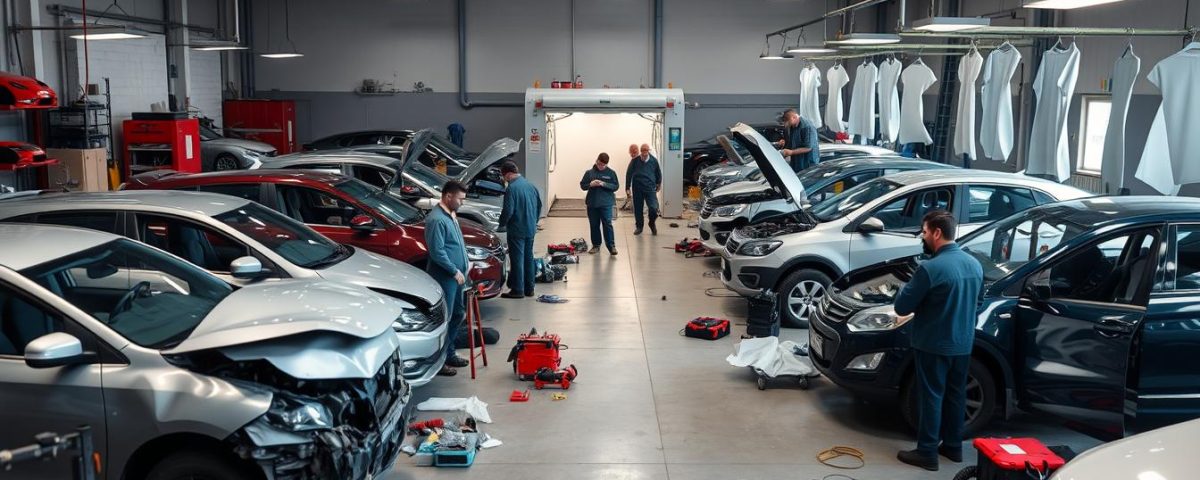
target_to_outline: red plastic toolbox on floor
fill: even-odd
[[[1047,476],[1064,465],[1065,461],[1038,440],[1031,438],[978,438],[972,442],[979,454],[978,463],[978,480],[1027,480],[1035,477],[1028,474],[1027,469]]]
[[[537,334],[534,330],[529,333],[520,335],[507,360],[514,363],[514,371],[521,380],[531,380],[537,372],[543,368],[547,368],[553,371],[557,371],[561,365],[560,350],[567,347],[561,344],[560,336],[554,334]]]

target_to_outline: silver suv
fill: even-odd
[[[1073,187],[1021,175],[991,171],[950,169],[905,172],[867,181],[837,196],[775,220],[735,229],[722,250],[722,280],[726,287],[744,296],[753,296],[768,288],[780,294],[780,315],[783,326],[807,327],[809,317],[833,280],[854,269],[893,259],[920,253],[919,235],[923,216],[929,211],[941,209],[954,213],[959,221],[959,234],[963,235],[987,223],[1044,203],[1086,197],[1088,193]],[[739,136],[753,153],[767,180],[784,192],[803,192],[800,182],[770,145],[752,129],[735,126],[731,133]]]
[[[389,296],[402,303],[405,309],[394,325],[399,338],[403,361],[402,374],[415,387],[427,384],[444,364],[444,346],[448,340],[443,292],[424,271],[400,261],[360,249],[336,244],[305,225],[254,202],[235,197],[210,193],[145,190],[96,193],[49,193],[0,201],[0,221],[49,224],[87,228],[122,235],[170,252],[203,268],[232,284],[241,286],[291,278],[326,280],[355,284]],[[235,259],[246,256],[254,257],[263,267],[258,275],[240,277],[232,274],[230,265]]]
[[[237,287],[173,255],[117,235],[90,230],[34,225],[0,225],[0,354],[0,445],[22,445],[43,431],[68,432],[81,425],[90,425],[101,470],[108,478],[169,479],[202,478],[241,479],[364,478],[389,470],[398,454],[409,412],[411,391],[400,374],[399,342],[390,325],[406,310],[399,301],[353,285],[299,279]],[[60,461],[16,466],[7,478],[64,478],[71,468]],[[244,256],[232,263],[235,275],[255,275],[256,259]]]

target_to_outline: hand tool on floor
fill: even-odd
[[[549,368],[542,368],[534,375],[534,387],[539,390],[547,386],[557,386],[565,390],[570,388],[571,383],[577,376],[577,370],[574,365],[570,365],[564,369],[556,371]]]

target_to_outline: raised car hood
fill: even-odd
[[[354,248],[354,253],[343,261],[319,271],[320,275],[327,280],[358,285],[371,289],[385,290],[396,293],[400,297],[418,300],[425,305],[409,305],[415,308],[429,307],[438,303],[443,298],[443,292],[436,282],[424,271],[406,263],[361,249]]]
[[[391,332],[393,321],[402,314],[403,303],[356,286],[325,281],[299,280],[288,280],[277,282],[265,282],[240,288],[227,297],[211,311],[186,340],[165,353],[172,354],[255,343],[314,332],[331,332],[367,339]]]
[[[491,144],[485,149],[458,175],[457,179],[461,182],[466,183],[473,179],[481,173],[497,163],[507,158],[518,151],[520,147],[520,142],[511,138],[504,137],[497,140]]]
[[[763,137],[753,128],[745,124],[739,123],[730,128],[730,135],[736,139],[741,145],[747,149],[767,181],[787,199],[798,205],[807,204],[807,199],[803,185],[789,164],[770,142]],[[722,142],[726,149],[728,155],[736,155],[736,151],[729,142],[735,139],[731,138]]]
[[[716,188],[710,193],[709,203],[713,205],[725,205],[741,203],[749,203],[780,197],[766,180],[758,181],[742,181]]]
[[[203,142],[211,146],[229,146],[242,148],[261,153],[268,153],[276,151],[275,146],[261,142],[249,140],[224,137]]]

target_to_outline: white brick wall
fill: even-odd
[[[150,105],[155,102],[167,102],[168,88],[166,58],[166,40],[162,35],[150,35],[142,39],[95,41],[89,42],[88,49],[90,83],[99,84],[103,91],[103,80],[106,76],[110,81],[114,131],[113,146],[117,156],[121,157],[121,125],[135,111],[150,111]],[[69,81],[73,88],[67,89],[76,96],[84,82],[84,54],[82,40],[69,40],[68,63]],[[64,98],[64,103],[75,99]]]
[[[190,69],[191,83],[189,99],[192,106],[201,110],[202,114],[214,120],[217,125],[223,127],[222,106],[222,85],[221,52],[199,51],[193,50],[189,55],[191,64]]]

